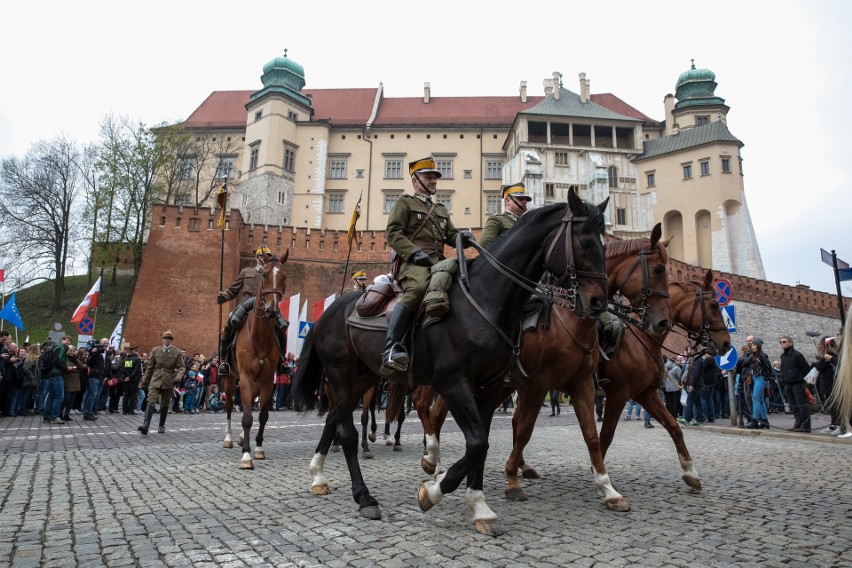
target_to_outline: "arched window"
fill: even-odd
[[[609,188],[617,188],[618,176],[617,168],[614,166],[609,166],[608,170]]]

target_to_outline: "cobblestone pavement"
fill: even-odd
[[[778,429],[759,435],[724,435],[745,432],[721,425],[685,429],[685,437],[703,481],[703,490],[695,493],[682,482],[674,447],[663,428],[644,429],[640,420],[620,424],[606,463],[615,484],[633,507],[630,513],[607,512],[594,491],[587,453],[573,415],[566,405],[562,415],[552,419],[544,408],[525,456],[542,478],[522,481],[530,500],[510,503],[503,498],[503,466],[511,445],[511,415],[496,413],[485,479],[487,502],[499,514],[505,534],[494,538],[475,533],[462,488],[425,514],[418,509],[415,492],[427,477],[419,467],[421,431],[414,414],[405,422],[402,453],[374,443],[375,459],[361,461],[366,481],[382,507],[383,519],[371,522],[358,516],[343,455],[331,453],[325,467],[333,492],[327,497],[312,496],[307,469],[323,422],[319,417],[288,412],[272,412],[265,445],[268,460],[255,462],[255,471],[239,471],[240,450],[223,450],[224,415],[170,415],[165,434],[138,435],[139,416],[106,415],[92,424],[78,419],[64,426],[43,425],[38,417],[0,418],[0,566],[28,567],[161,566],[397,567],[584,566],[852,566],[852,484],[852,444],[826,436],[789,434]],[[445,463],[462,455],[464,440],[451,421],[444,432],[442,453]]]

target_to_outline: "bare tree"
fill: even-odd
[[[61,308],[61,293],[64,289],[66,271],[69,261],[69,253],[81,216],[76,208],[81,187],[80,172],[76,165],[80,158],[80,152],[75,144],[62,136],[50,141],[41,141],[34,144],[22,159],[14,157],[4,158],[0,164],[0,215],[4,220],[0,232],[0,251],[11,254],[6,260],[26,271],[26,281],[16,280],[17,285],[21,285],[42,279],[54,278],[53,311],[58,312]]]

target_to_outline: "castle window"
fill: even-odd
[[[257,121],[261,119],[262,117],[262,111],[257,111],[255,114],[255,121]]]
[[[402,160],[394,159],[389,159],[385,161],[385,179],[403,179]]]
[[[487,215],[493,215],[499,213],[501,208],[501,202],[502,200],[500,195],[487,195],[486,200],[486,211]]]
[[[232,156],[220,156],[216,174],[216,179],[231,179],[233,175],[236,157]]]
[[[193,179],[195,176],[196,166],[196,162],[195,158],[181,158],[179,165],[179,169],[178,173],[179,179]]]
[[[618,174],[616,166],[610,166],[607,171],[608,171],[608,178],[609,188],[618,188]]]
[[[250,159],[249,170],[255,170],[258,166],[260,142],[257,142],[250,146]]]
[[[709,116],[696,116],[695,118],[696,122],[696,126],[700,126],[704,125],[709,124],[710,120]]]
[[[692,178],[692,167],[691,163],[689,164],[685,164],[681,167],[683,167],[683,179],[687,180]]]
[[[556,166],[567,167],[569,163],[568,160],[568,151],[556,151],[554,155],[554,163]]]
[[[647,172],[646,175],[647,187],[652,188],[650,187],[655,187],[655,172]]]
[[[331,160],[329,163],[329,173],[328,175],[329,179],[346,179],[347,160]]]
[[[292,111],[293,110],[288,110],[288,119],[294,122],[298,120],[298,115],[297,113]]]
[[[200,219],[198,218],[190,218],[189,223],[188,230],[191,231],[200,231]]]
[[[436,168],[441,174],[442,178],[449,179],[453,178],[453,160],[436,160]]]
[[[356,178],[364,178],[364,170],[362,169],[358,169],[360,170],[356,170]]]
[[[286,192],[282,190],[278,190],[278,196],[277,201],[279,205],[285,205],[286,203]]]
[[[710,165],[708,160],[705,160],[700,162],[700,175],[702,176],[706,176],[710,175]]]
[[[502,179],[502,174],[503,162],[500,160],[488,160],[486,162],[486,166],[485,179]]]
[[[472,170],[464,170],[464,179],[472,179]]]
[[[288,172],[295,172],[295,166],[296,148],[293,146],[285,142],[283,169]]]
[[[452,213],[452,203],[451,194],[447,192],[438,192],[436,196],[436,202],[444,206],[448,211],[448,212]]]
[[[553,198],[555,195],[555,184],[551,183],[545,183],[545,197],[548,198]]]
[[[160,221],[159,226],[164,227],[166,224],[166,217],[162,216],[161,218],[160,216]]]
[[[177,217],[176,220],[176,228],[180,228],[181,226],[182,219],[179,217]]]
[[[384,213],[388,214],[392,211],[395,204],[397,200],[401,195],[401,193],[386,193],[384,201]]]
[[[626,208],[616,208],[616,225],[626,225]]]
[[[328,202],[327,213],[344,213],[344,193],[328,193]]]
[[[730,159],[728,158],[721,158],[721,169],[722,173],[731,173],[730,163]]]

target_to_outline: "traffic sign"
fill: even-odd
[[[726,305],[720,307],[722,314],[723,319],[730,333],[736,332],[736,316],[735,305]]]
[[[93,332],[95,327],[94,322],[91,318],[85,317],[76,324],[77,329],[80,334],[85,335],[91,335]]]
[[[722,307],[730,303],[733,294],[732,285],[729,279],[719,278],[714,284],[715,291],[717,300]]]
[[[720,369],[725,371],[733,369],[736,365],[738,358],[737,350],[732,347],[729,352],[721,356],[714,357],[715,362]]]
[[[312,328],[314,324],[313,322],[300,322],[298,338],[302,339],[306,338],[308,333]]]
[[[851,266],[846,262],[836,257],[836,255],[833,250],[831,253],[821,248],[821,260],[826,264],[830,266],[834,267],[835,261],[838,269],[847,269]]]

